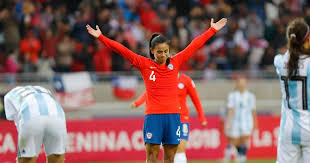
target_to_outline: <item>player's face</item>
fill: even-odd
[[[247,86],[247,82],[245,78],[241,78],[237,80],[236,87],[239,91],[244,91],[245,90]]]
[[[156,44],[155,48],[152,48],[151,50],[154,55],[155,59],[156,62],[161,65],[166,63],[166,59],[168,58],[169,54],[169,45],[166,43],[162,43],[157,45]]]

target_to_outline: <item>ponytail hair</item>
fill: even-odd
[[[298,67],[299,59],[300,55],[308,53],[306,48],[305,50],[303,45],[309,36],[310,32],[309,26],[305,21],[305,20],[301,18],[297,18],[290,22],[287,28],[286,35],[287,40],[287,44],[290,56],[289,55],[289,60],[287,64],[288,69],[287,72],[289,78],[290,78],[295,75],[296,75]]]
[[[149,42],[149,48],[150,48],[149,52],[151,59],[153,59],[154,61],[155,57],[154,55],[151,51],[151,47],[153,50],[158,44],[165,43],[169,44],[169,40],[164,36],[161,35],[157,33],[154,33],[151,37],[151,38]],[[168,57],[166,61],[166,65],[168,65],[170,62],[170,57]]]

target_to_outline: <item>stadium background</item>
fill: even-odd
[[[259,117],[259,130],[251,140],[250,160],[265,159],[274,160],[276,156],[276,140],[278,131],[281,97],[279,85],[273,66],[273,59],[275,55],[286,51],[285,27],[292,18],[302,16],[310,24],[310,7],[308,2],[304,0],[104,0],[70,0],[66,1],[56,0],[1,0],[0,8],[0,94],[3,94],[16,85],[38,84],[54,90],[58,97],[67,107],[68,130],[72,131],[71,137],[74,146],[67,156],[68,162],[143,160],[145,156],[139,135],[143,121],[143,108],[135,110],[130,110],[130,103],[145,89],[138,72],[129,63],[103,46],[97,41],[91,38],[85,29],[86,24],[99,25],[104,35],[116,40],[141,55],[148,56],[148,40],[153,32],[158,32],[163,34],[171,40],[170,53],[176,53],[181,50],[194,38],[209,26],[210,18],[218,19],[226,16],[229,20],[227,27],[209,40],[203,48],[198,51],[182,69],[187,74],[194,79],[208,119],[210,124],[205,128],[199,126],[196,118],[192,119],[192,135],[203,135],[199,137],[193,137],[188,154],[189,160],[219,160],[222,155],[225,142],[219,126],[219,110],[224,107],[227,93],[234,88],[234,80],[238,75],[243,74],[249,78],[249,89],[256,94]],[[16,132],[13,124],[3,120],[0,126],[0,158],[12,163],[16,152]],[[99,134],[104,133],[107,139],[102,143]],[[1,118],[5,118],[3,108],[0,103]],[[192,103],[188,102],[194,117],[195,113]]]

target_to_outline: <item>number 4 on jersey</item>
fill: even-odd
[[[154,71],[152,71],[149,77],[149,79],[155,82],[156,78],[155,77]]]

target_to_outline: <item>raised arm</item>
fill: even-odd
[[[203,109],[200,99],[198,95],[198,93],[195,87],[195,85],[192,79],[190,84],[189,82],[188,90],[190,97],[195,107],[199,117],[200,121],[203,126],[206,126],[207,122],[206,118],[205,118]]]
[[[133,52],[121,44],[102,35],[98,25],[96,25],[96,30],[91,27],[91,26],[87,24],[86,27],[89,34],[96,38],[97,38],[106,46],[111,50],[117,53],[126,59],[132,64],[137,67],[141,66],[142,61],[145,57],[138,55]]]
[[[189,59],[198,49],[202,47],[209,38],[213,36],[216,32],[220,30],[226,25],[227,19],[225,18],[223,18],[219,21],[215,23],[214,22],[213,17],[211,20],[211,27],[206,31],[202,34],[197,37],[191,41],[191,43],[182,51],[178,53],[175,57],[175,59],[177,59],[180,65],[181,65]]]
[[[132,103],[132,108],[135,109],[135,108],[140,106],[141,105],[146,102],[146,95],[147,97],[146,90],[137,100]]]

